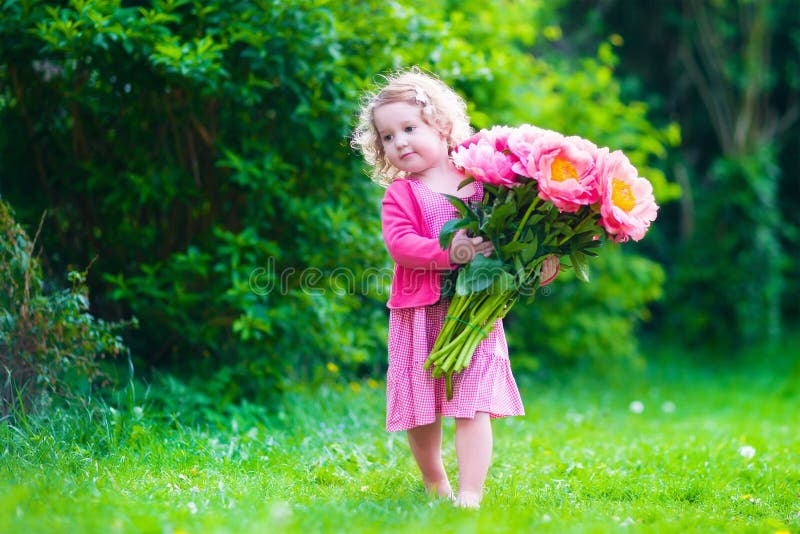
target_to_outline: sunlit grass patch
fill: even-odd
[[[214,406],[209,399],[196,399],[171,378],[152,385],[150,394],[92,411],[56,411],[47,418],[32,417],[0,423],[0,514],[3,532],[411,532],[766,532],[800,532],[800,442],[794,414],[800,395],[795,387],[795,360],[785,351],[771,359],[739,359],[736,365],[705,369],[657,356],[649,371],[630,376],[623,385],[584,375],[548,382],[520,379],[527,416],[495,421],[495,454],[481,511],[465,512],[425,495],[402,433],[385,433],[383,388],[331,385],[311,392],[300,387],[277,406]],[[446,421],[445,460],[452,478],[456,476],[452,421]]]

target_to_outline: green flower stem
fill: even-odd
[[[445,341],[453,337],[467,326],[455,320],[446,318],[432,350],[432,354],[437,351]],[[454,295],[448,307],[447,314],[449,316],[460,318],[464,310],[469,308],[471,295],[464,296]]]
[[[463,349],[465,343],[469,340],[471,336],[475,336],[486,337],[478,332],[471,331],[471,329],[465,329],[459,333],[454,337],[449,339],[445,339],[441,346],[428,357],[433,359],[434,366],[444,366],[448,367],[453,364],[460,354],[459,349]]]
[[[469,310],[479,304],[479,300],[478,295],[474,294],[460,297],[456,305],[451,304],[448,308],[446,322],[450,324],[448,330],[454,335],[446,336],[440,336],[437,341],[445,342],[472,329],[468,319],[468,314]]]
[[[426,369],[432,365],[432,376],[436,378],[445,375],[448,400],[452,397],[452,380],[454,374],[463,371],[469,364],[477,346],[493,330],[495,322],[506,315],[517,299],[514,290],[495,294],[487,290],[478,293],[452,298],[447,314],[458,319],[447,321],[439,335],[432,351],[424,365]]]
[[[445,332],[441,332],[428,359],[433,362],[434,367],[442,367],[449,368],[460,354],[455,350],[463,346],[471,335],[478,335],[483,337],[481,333],[471,328],[456,321],[451,320],[450,322],[458,324],[462,327],[458,332],[454,326]],[[466,302],[469,303],[469,298]]]
[[[540,202],[538,195],[532,202],[526,212],[520,224],[511,241],[512,243],[516,242],[525,226],[529,217],[533,213]]]

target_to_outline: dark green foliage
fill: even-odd
[[[565,17],[576,37],[572,42],[574,48],[593,47],[597,36],[614,32],[621,43],[618,74],[627,95],[654,103],[654,114],[680,121],[684,144],[670,156],[674,174],[686,193],[680,204],[663,212],[656,229],[657,255],[667,261],[672,285],[661,321],[667,332],[693,342],[721,341],[735,344],[777,339],[782,324],[796,323],[800,312],[797,304],[800,291],[800,232],[798,175],[800,68],[800,11],[793,0],[765,2],[705,1],[632,3],[618,0],[602,3],[578,1],[571,4]]]
[[[28,176],[5,187],[14,198],[35,199],[34,190],[41,191],[53,214],[63,263],[100,255],[92,283],[100,296],[94,304],[105,314],[141,316],[143,327],[132,342],[138,355],[150,363],[227,365],[242,385],[251,377],[266,379],[257,386],[268,392],[288,370],[302,371],[319,358],[361,363],[380,344],[374,328],[382,323],[379,301],[367,294],[332,295],[328,274],[345,264],[354,279],[364,268],[385,262],[376,228],[378,191],[359,176],[360,163],[352,157],[345,141],[357,95],[356,81],[343,67],[343,47],[352,34],[338,35],[338,22],[318,2],[156,3],[150,7],[124,8],[113,2],[94,1],[57,9],[33,2],[28,10],[14,3],[7,6],[3,34],[27,42],[29,49],[7,50],[4,59],[18,97],[2,110],[23,135],[2,145],[4,154],[23,154],[3,166],[3,176],[19,165]],[[269,292],[252,291],[252,275],[266,268],[275,283]],[[231,382],[231,396],[248,387]],[[314,269],[313,276],[302,278],[305,268]]]
[[[624,149],[655,186],[660,201],[676,198],[676,190],[652,164],[676,138],[674,129],[657,130],[646,120],[644,105],[622,103],[612,74],[613,52],[607,43],[597,57],[550,65],[530,55],[531,46],[558,40],[552,8],[509,1],[456,5],[448,1],[391,3],[308,0],[239,2],[182,0],[124,3],[107,0],[81,0],[57,7],[45,1],[6,1],[0,10],[0,191],[16,206],[22,221],[32,221],[47,207],[51,221],[42,235],[53,271],[98,258],[89,274],[93,311],[110,319],[138,316],[141,328],[128,340],[139,365],[184,368],[222,399],[271,396],[299,380],[318,379],[336,365],[349,376],[377,372],[385,358],[386,301],[392,271],[379,232],[380,190],[366,179],[359,156],[350,151],[347,140],[360,94],[380,73],[402,65],[418,64],[435,71],[467,97],[475,126],[531,122]]]
[[[7,203],[0,198],[0,325],[0,417],[27,410],[46,402],[49,394],[87,401],[91,396],[93,387],[107,385],[109,378],[102,370],[102,360],[129,354],[119,334],[123,324],[107,322],[88,314],[88,294],[85,284],[85,273],[70,271],[68,277],[71,287],[67,289],[48,288],[43,278],[39,261],[34,254],[34,244],[16,221]]]
[[[706,197],[706,208],[699,213],[697,220],[698,230],[680,248],[682,261],[676,267],[674,279],[676,290],[671,299],[690,309],[706,311],[671,321],[672,326],[677,324],[687,338],[695,340],[707,338],[750,343],[761,339],[776,340],[781,330],[780,304],[784,282],[782,268],[784,253],[780,240],[781,214],[778,208],[777,193],[780,171],[774,163],[774,152],[765,149],[759,153],[734,159],[719,157],[710,171],[713,193]],[[736,336],[731,336],[731,326],[736,326]]]
[[[598,373],[612,375],[643,363],[647,355],[642,353],[636,340],[636,328],[642,322],[647,322],[651,317],[649,306],[663,297],[665,277],[662,267],[650,260],[621,250],[635,246],[631,242],[621,247],[607,242],[599,251],[598,257],[591,259],[591,281],[587,283],[578,280],[573,269],[563,269],[553,283],[539,290],[532,304],[517,304],[506,320],[510,345],[513,349],[515,370],[525,371],[548,370],[582,365]]]

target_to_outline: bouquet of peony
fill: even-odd
[[[456,232],[464,231],[492,242],[495,250],[491,257],[478,256],[457,271],[450,303],[443,327],[425,364],[435,378],[445,374],[448,399],[452,398],[452,376],[467,367],[478,344],[488,336],[497,320],[503,318],[521,296],[533,297],[538,289],[554,279],[562,265],[575,269],[578,279],[589,282],[587,258],[593,256],[605,237],[617,242],[642,239],[655,217],[658,209],[650,182],[642,177],[622,152],[598,147],[588,140],[528,125],[517,127],[498,126],[481,131],[457,147],[452,154],[454,162],[467,176],[461,187],[475,181],[482,182],[484,194],[480,202],[466,203],[456,196],[447,196],[462,216],[445,224],[440,233],[440,245],[446,250]]]

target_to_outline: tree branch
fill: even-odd
[[[719,125],[720,144],[725,152],[730,153],[734,150],[733,135],[736,113],[736,91],[726,76],[723,64],[723,59],[726,54],[718,32],[710,19],[708,10],[705,4],[699,0],[693,0],[692,19],[696,22],[697,34],[695,41],[700,58],[710,86],[711,108],[717,115],[716,121]]]

